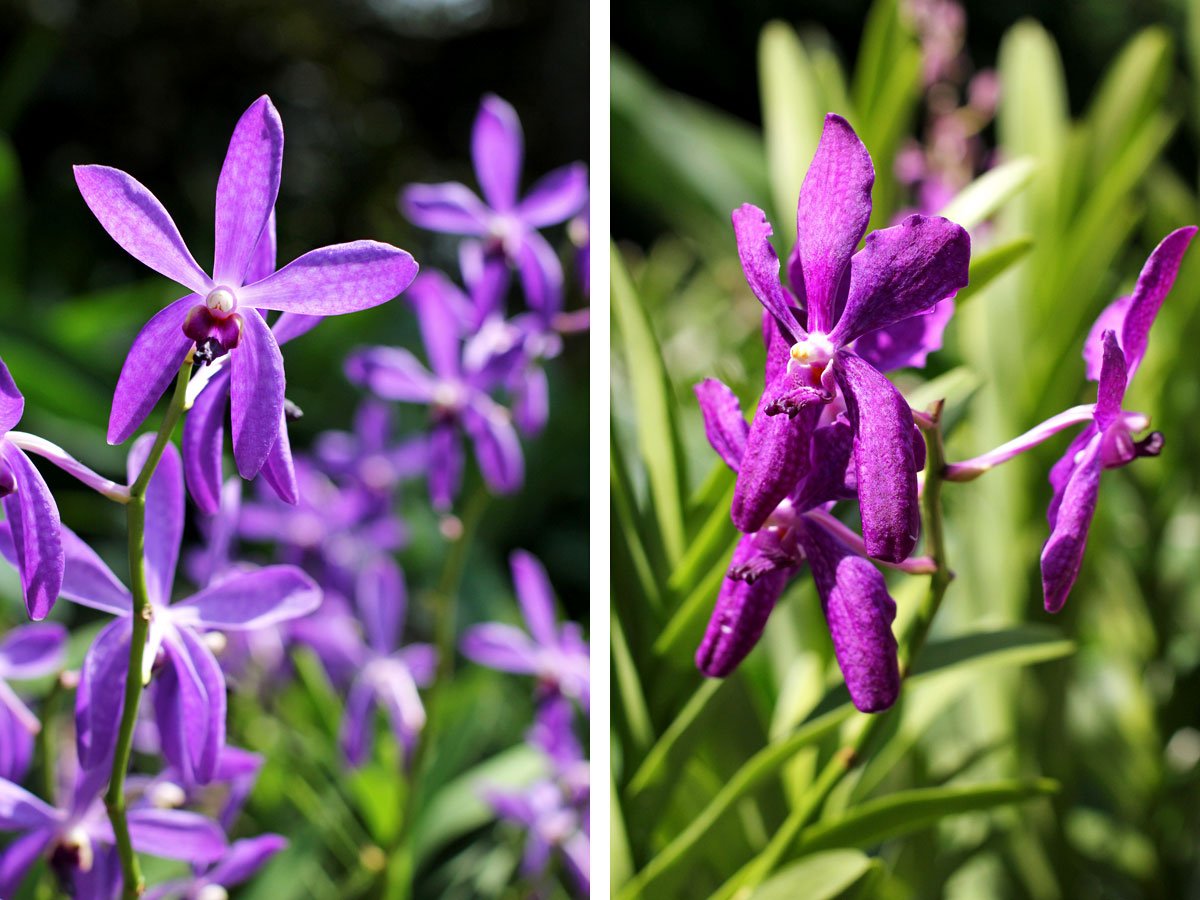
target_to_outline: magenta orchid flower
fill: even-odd
[[[1051,532],[1042,552],[1041,565],[1045,609],[1052,613],[1060,611],[1081,569],[1089,529],[1096,508],[1101,470],[1122,467],[1142,456],[1157,456],[1163,445],[1162,435],[1155,431],[1139,442],[1132,436],[1150,426],[1147,416],[1122,409],[1125,393],[1147,350],[1149,331],[1166,296],[1173,285],[1185,253],[1198,228],[1188,225],[1169,234],[1151,253],[1130,296],[1120,298],[1103,311],[1090,332],[1084,351],[1088,378],[1098,381],[1098,396],[1088,425],[1071,443],[1063,457],[1053,466],[1049,477],[1054,493],[1047,513]]]
[[[13,897],[33,865],[44,857],[69,896],[91,900],[111,900],[119,893],[121,874],[112,829],[101,795],[107,780],[107,773],[79,773],[67,789],[60,789],[60,806],[52,806],[10,781],[0,780],[0,830],[21,833],[0,854],[0,896]],[[127,813],[128,830],[135,851],[203,866],[215,862],[226,852],[226,839],[219,825],[194,812],[134,805]]]
[[[145,553],[148,596],[152,615],[144,660],[143,682],[155,677],[154,709],[164,756],[191,780],[203,783],[213,778],[225,739],[226,690],[224,676],[203,635],[208,631],[243,631],[266,627],[309,613],[320,604],[321,592],[311,578],[293,566],[272,566],[231,576],[177,603],[170,604],[184,525],[184,491],[180,456],[170,443],[147,488]],[[80,761],[86,771],[107,770],[115,745],[122,706],[131,632],[132,596],[94,551],[68,529],[62,531],[66,557],[62,597],[118,617],[100,632],[85,657],[76,698],[76,726]],[[140,472],[155,437],[146,434],[133,445],[127,462],[130,480]],[[10,529],[0,526],[0,549],[11,561],[14,551]]]
[[[346,360],[346,372],[352,382],[366,386],[377,396],[386,400],[429,405],[433,421],[429,437],[429,490],[435,509],[448,512],[461,484],[463,458],[460,431],[465,431],[472,443],[482,476],[490,489],[501,495],[518,491],[524,480],[524,463],[520,442],[509,412],[488,393],[504,382],[520,359],[521,347],[513,344],[505,353],[476,352],[471,340],[464,346],[460,320],[446,297],[457,290],[443,274],[429,271],[416,279],[408,295],[416,310],[430,364],[428,369],[408,350],[389,347],[375,347],[357,351]]]
[[[944,218],[911,216],[900,225],[871,233],[861,251],[855,252],[870,219],[874,170],[867,150],[844,118],[830,114],[801,190],[798,209],[796,263],[792,266],[793,298],[780,281],[778,257],[768,240],[772,230],[761,210],[747,204],[732,214],[742,266],[754,294],[772,315],[790,347],[786,363],[767,386],[747,439],[746,464],[739,474],[733,508],[734,523],[745,533],[757,531],[792,487],[805,464],[804,443],[819,408],[841,396],[854,434],[854,456],[864,540],[870,556],[897,563],[913,552],[919,532],[913,414],[904,398],[875,366],[852,348],[857,339],[928,311],[966,285],[971,242],[965,230]],[[764,471],[782,465],[788,466],[787,478],[764,478]],[[798,424],[774,421],[780,412],[797,418]],[[806,310],[806,325],[797,319],[797,306]]]
[[[202,361],[230,353],[230,391],[234,451],[240,475],[251,479],[262,469],[277,442],[284,409],[284,368],[277,340],[259,311],[274,310],[322,317],[366,309],[392,299],[407,287],[417,272],[417,265],[406,251],[375,241],[357,241],[314,250],[255,282],[251,264],[275,204],[279,186],[283,148],[283,126],[271,101],[265,95],[253,103],[237,123],[216,189],[216,254],[211,277],[197,264],[168,213],[150,191],[125,172],[99,165],[76,166],[75,179],[87,204],[113,239],[139,261],[188,289],[188,294],[155,314],[136,337],[118,380],[108,430],[110,444],[126,441],[147,416],[193,347]]]
[[[524,147],[521,124],[513,107],[495,95],[484,96],[472,132],[471,150],[476,176],[483,193],[483,200],[462,183],[412,184],[401,195],[401,209],[412,222],[432,231],[480,238],[491,296],[503,296],[507,275],[506,261],[516,267],[529,306],[549,320],[562,306],[563,276],[560,260],[538,230],[567,221],[582,209],[588,198],[587,173],[583,163],[574,163],[555,170],[538,181],[523,198],[518,198]]]
[[[544,568],[537,558],[525,551],[515,551],[509,559],[517,597],[529,634],[514,626],[501,623],[485,623],[468,628],[461,641],[461,650],[466,657],[479,664],[502,671],[535,676],[542,688],[580,702],[585,710],[589,707],[589,652],[578,625],[572,621],[559,625],[555,611],[554,593]]]
[[[697,667],[709,677],[724,677],[732,672],[758,643],[769,616],[797,568],[807,561],[811,570],[839,664],[854,705],[866,713],[890,708],[898,696],[900,684],[896,640],[890,628],[897,610],[881,574],[867,558],[863,541],[828,512],[834,502],[854,496],[851,425],[841,418],[814,431],[804,472],[758,532],[741,537],[696,658]],[[709,379],[696,386],[709,442],[729,467],[738,473],[747,454],[749,429],[734,392],[718,381]],[[901,564],[911,571],[922,570],[923,561],[909,560]]]

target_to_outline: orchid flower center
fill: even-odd
[[[207,884],[196,894],[196,900],[228,900],[229,895],[227,891],[223,886],[216,884]]]
[[[90,837],[82,825],[76,825],[63,833],[52,851],[50,858],[50,865],[53,870],[64,875],[70,875],[73,871],[90,872],[94,863],[94,851]]]
[[[212,313],[219,318],[223,318],[237,310],[237,298],[231,289],[223,286],[219,286],[209,293],[205,300],[205,304]]]
[[[17,482],[10,466],[5,460],[0,459],[0,497],[7,497],[17,492]]]
[[[462,386],[454,382],[448,381],[441,381],[434,388],[432,394],[432,405],[435,411],[450,414],[457,413],[466,402],[466,393]]]
[[[819,378],[834,355],[836,348],[826,335],[821,332],[814,331],[804,340],[791,346],[788,364],[788,371],[793,372],[797,366],[804,366],[810,368],[815,378]]]

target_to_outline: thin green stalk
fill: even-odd
[[[860,714],[861,726],[850,743],[833,755],[764,850],[739,871],[714,894],[712,900],[744,900],[772,873],[795,843],[802,830],[816,818],[825,801],[845,776],[869,757],[875,741],[888,721],[891,710],[876,714]],[[922,498],[927,554],[935,564],[928,591],[899,643],[900,675],[905,680],[912,671],[912,664],[925,642],[931,626],[953,576],[946,559],[945,534],[941,495],[946,466],[941,426],[942,400],[929,413],[916,417],[926,439],[927,457],[926,476]]]
[[[415,821],[421,805],[421,792],[429,773],[431,750],[436,743],[441,701],[446,687],[453,674],[456,645],[456,599],[471,543],[491,495],[481,484],[468,502],[462,518],[462,532],[451,542],[434,596],[434,626],[437,663],[435,680],[425,696],[426,724],[410,760],[406,760],[409,780],[403,817],[387,870],[385,896],[389,900],[405,900],[413,895],[416,870],[415,846],[416,842]]]
[[[130,583],[132,598],[132,631],[122,716],[105,803],[112,825],[123,874],[123,897],[127,900],[135,900],[143,893],[145,886],[137,856],[132,846],[126,814],[125,780],[131,757],[133,737],[143,685],[142,679],[144,651],[150,623],[151,611],[148,595],[144,553],[145,537],[145,492],[174,429],[184,412],[187,387],[192,369],[192,355],[190,351],[178,373],[174,391],[151,450],[138,476],[130,487],[127,508]]]

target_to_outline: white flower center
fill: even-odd
[[[226,315],[233,312],[237,306],[237,298],[231,289],[221,286],[211,291],[206,298],[205,303],[209,310],[220,315]]]
[[[832,358],[837,349],[824,333],[813,331],[806,339],[795,344],[791,347],[788,368],[791,372],[797,365],[808,366],[818,371],[822,371]]]
[[[196,896],[196,900],[228,900],[229,895],[225,888],[220,885],[214,884],[208,884],[201,889]]]

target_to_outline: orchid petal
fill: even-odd
[[[8,781],[0,779],[0,830],[26,830],[37,829],[55,825],[59,820],[60,812],[21,787]]]
[[[277,439],[268,455],[261,472],[263,478],[281,500],[293,506],[299,503],[299,489],[287,427],[286,415],[281,418]]]
[[[485,198],[493,209],[502,212],[510,210],[516,201],[523,158],[523,137],[519,118],[511,105],[499,97],[489,94],[483,98],[472,130],[471,151],[476,175]]]
[[[256,309],[242,309],[244,326],[240,346],[232,353],[231,400],[234,454],[239,474],[248,479],[258,474],[277,439],[279,423],[284,412],[285,379],[282,356],[273,334]]]
[[[74,166],[76,182],[88,206],[110,236],[133,257],[157,272],[199,294],[205,294],[212,288],[212,282],[196,263],[169,214],[154,195],[133,177],[117,169],[98,165]]]
[[[210,652],[183,627],[165,636],[162,646],[167,664],[156,674],[154,697],[155,720],[158,726],[163,756],[182,773],[185,782],[208,783],[215,773],[218,752],[224,741],[225,696],[223,676]]]
[[[265,278],[276,270],[277,258],[276,213],[272,208],[256,244],[243,277],[239,284],[252,284]],[[281,344],[283,341],[276,328],[277,338]]]
[[[524,550],[517,550],[510,555],[510,568],[522,614],[535,640],[544,647],[552,647],[558,643],[557,624],[555,609],[554,593],[544,567],[536,557]]]
[[[537,181],[518,205],[517,212],[522,221],[531,228],[540,228],[564,222],[582,210],[588,199],[588,177],[586,165],[578,162],[555,169]]]
[[[128,821],[130,836],[134,849],[140,852],[168,859],[178,859],[201,865],[217,861],[224,855],[227,845],[226,838],[217,824],[196,813],[180,810],[139,807],[128,811]]]
[[[861,336],[931,310],[938,302],[951,297],[967,284],[970,255],[970,237],[962,227],[944,218],[913,215],[894,227],[874,231],[867,237],[864,248],[851,259],[849,293],[845,308],[829,338],[837,346],[843,346]]]
[[[282,346],[304,335],[320,324],[324,317],[319,315],[307,315],[299,313],[285,312],[276,319],[272,326],[272,330],[275,335],[277,343]]]
[[[1098,386],[1097,402],[1094,413],[1095,420],[1100,429],[1105,429],[1120,417],[1128,379],[1128,372],[1125,355],[1118,343],[1116,333],[1110,330],[1104,332],[1102,337],[1103,357]]]
[[[194,502],[206,515],[214,515],[219,511],[223,472],[224,426],[230,391],[230,374],[227,368],[216,375],[197,397],[184,421],[182,448],[187,488]]]
[[[461,440],[453,423],[436,423],[430,431],[428,485],[432,507],[439,512],[446,512],[451,508],[461,485],[463,462],[463,453]]]
[[[744,533],[758,531],[777,507],[796,487],[809,466],[809,442],[821,408],[814,405],[807,406],[794,417],[784,415],[770,416],[764,412],[770,401],[769,392],[760,399],[759,408],[748,430],[745,447],[737,477],[731,511],[733,523]]]
[[[15,897],[25,877],[54,839],[56,831],[52,826],[33,830],[19,836],[0,852],[0,897]]]
[[[834,372],[846,401],[848,415],[854,431],[854,458],[864,541],[870,556],[897,564],[907,558],[915,547],[920,529],[913,436],[914,422],[909,404],[890,382],[869,364],[852,354],[842,351],[834,358]]]
[[[909,317],[884,328],[868,332],[855,340],[853,346],[855,352],[881,372],[886,372],[901,368],[923,368],[930,353],[941,349],[945,330],[955,311],[955,301],[948,299],[937,302],[929,312]]]
[[[896,641],[891,628],[897,610],[882,575],[874,565],[853,553],[820,526],[806,522],[797,531],[809,562],[829,627],[836,657],[854,705],[862,712],[879,712],[893,705],[899,693],[900,683]]]
[[[1133,299],[1133,295],[1126,295],[1116,299],[1103,310],[1092,326],[1083,347],[1083,355],[1088,380],[1098,381],[1104,354],[1103,333],[1109,330],[1116,332],[1119,341],[1125,319]]]
[[[86,771],[107,773],[117,741],[117,731],[123,708],[131,631],[130,618],[122,618],[111,623],[99,633],[85,656],[76,697],[75,713],[77,750],[81,767]]]
[[[774,569],[751,582],[726,578],[722,581],[715,608],[695,657],[697,668],[708,677],[721,678],[732,673],[759,641],[769,616],[788,583],[789,573],[787,569]],[[758,552],[752,535],[743,535],[734,552],[731,567],[736,567],[746,562]]]
[[[348,762],[354,766],[360,766],[365,762],[368,751],[368,741],[371,734],[372,716],[375,700],[375,689],[365,678],[354,681],[347,698],[340,733],[340,743]]]
[[[224,631],[245,631],[270,627],[308,614],[320,605],[322,594],[314,581],[304,572],[292,565],[274,565],[234,575],[172,606],[171,612],[176,621]]]
[[[59,596],[64,574],[64,554],[60,532],[62,527],[57,506],[42,476],[23,452],[5,440],[0,446],[0,453],[15,479],[17,491],[3,498],[2,503],[17,553],[17,565],[28,615],[36,621],[45,618]]]
[[[436,270],[421,274],[413,282],[407,296],[416,309],[418,322],[432,371],[441,379],[453,379],[459,375],[462,346],[461,324],[455,310],[456,300],[452,299],[457,294],[464,304],[466,299],[446,276]]]
[[[433,400],[437,386],[437,381],[412,353],[404,349],[389,347],[375,347],[353,353],[346,360],[345,367],[346,375],[352,382],[368,388],[380,398],[402,402],[425,403]]]
[[[527,305],[547,323],[563,308],[563,275],[561,263],[556,252],[546,240],[536,231],[528,231],[522,235],[515,262]]]
[[[243,285],[251,261],[275,204],[279,189],[284,139],[282,124],[275,108],[268,97],[263,95],[243,113],[235,127],[218,181],[216,196],[214,283],[232,288]]]
[[[716,379],[708,378],[694,386],[704,422],[706,435],[710,444],[720,457],[734,472],[738,472],[745,452],[749,427],[742,413],[738,399],[731,389]]]
[[[289,845],[287,839],[277,834],[265,834],[256,837],[240,840],[232,844],[216,866],[205,875],[205,879],[211,884],[217,884],[227,888],[241,884],[258,872],[271,858]]]
[[[463,424],[473,443],[476,459],[485,482],[492,491],[498,494],[513,493],[521,487],[524,475],[524,462],[520,442],[507,411],[488,398],[480,396],[464,411]]]
[[[485,623],[468,628],[461,639],[460,648],[463,655],[477,664],[502,671],[520,674],[536,674],[540,667],[539,646],[524,632],[514,626],[497,623]]]
[[[1197,226],[1186,226],[1173,231],[1163,239],[1151,254],[1138,277],[1120,336],[1120,344],[1128,361],[1129,377],[1132,378],[1145,355],[1150,329],[1166,296],[1173,286],[1185,253],[1197,231]]]
[[[320,316],[338,315],[367,309],[391,300],[408,287],[417,274],[418,266],[409,253],[393,246],[375,241],[361,240],[321,248],[308,252],[259,282],[245,287],[238,292],[239,299],[247,306]]]
[[[356,602],[368,641],[378,654],[385,655],[391,653],[399,642],[407,604],[407,596],[403,573],[397,563],[390,557],[380,556],[369,563],[360,573],[356,582]]]
[[[36,678],[54,671],[61,667],[64,660],[67,632],[62,625],[55,623],[45,623],[25,626],[11,630],[0,643],[0,676],[5,678],[22,679]]]
[[[1065,486],[1052,529],[1041,555],[1041,567],[1045,609],[1052,614],[1061,610],[1081,568],[1089,529],[1097,505],[1101,467],[1100,453],[1103,434],[1098,434],[1089,442]]]
[[[529,365],[520,374],[512,388],[512,414],[519,430],[526,437],[537,436],[544,428],[549,418],[549,384],[545,369],[538,365]]]
[[[64,526],[61,535],[64,551],[64,576],[60,595],[72,602],[118,616],[129,616],[133,607],[131,594],[93,549],[68,528]]]
[[[802,340],[806,335],[793,313],[794,302],[787,294],[780,281],[778,256],[768,240],[772,233],[772,228],[762,210],[750,204],[745,204],[731,213],[740,262],[747,281],[757,299],[794,341]]]
[[[475,193],[460,182],[436,184],[412,184],[403,190],[400,200],[401,210],[410,221],[422,228],[436,232],[467,236],[483,236],[489,232],[491,213]]]
[[[822,135],[801,187],[797,215],[797,247],[808,311],[808,330],[828,333],[837,319],[846,296],[846,267],[866,230],[872,210],[871,195],[875,174],[869,153],[848,122],[840,116],[829,114],[825,117]]]
[[[152,603],[167,603],[171,598],[184,527],[185,501],[182,464],[179,452],[173,443],[168,442],[147,487],[145,495],[145,554],[148,595]],[[144,434],[134,443],[127,460],[128,477],[131,484],[136,481],[142,471],[156,438],[154,434]]]
[[[17,387],[6,365],[0,359],[0,435],[9,432],[19,423],[24,411],[24,400],[23,396]]]
[[[153,316],[137,335],[124,362],[114,394],[107,434],[108,444],[121,444],[136,432],[176,376],[194,342],[183,333],[183,325],[189,311],[201,301],[197,295],[191,294],[168,305]]]

